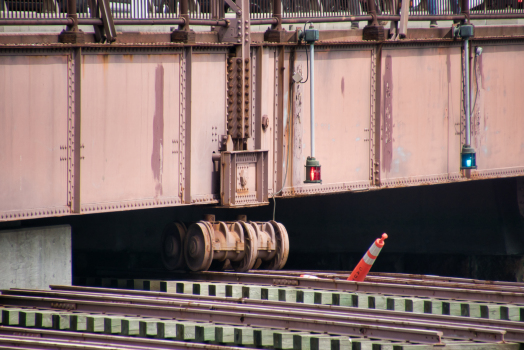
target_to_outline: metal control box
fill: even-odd
[[[314,42],[319,40],[319,30],[315,29],[306,29],[304,32],[304,40],[307,42]]]
[[[238,151],[222,152],[221,157],[221,205],[228,207],[238,207],[264,204],[268,204],[268,150],[258,151]]]

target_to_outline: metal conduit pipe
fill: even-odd
[[[464,48],[465,70],[465,96],[466,122],[466,126],[465,145],[470,147],[471,143],[471,133],[470,110],[470,91],[469,68],[469,40],[467,37],[464,41]]]
[[[309,75],[310,74],[310,123],[311,133],[310,131],[311,139],[311,157],[314,158],[315,156],[315,145],[314,118],[314,42],[310,42],[310,54],[311,58],[310,69]]]

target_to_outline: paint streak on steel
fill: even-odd
[[[454,124],[460,121],[460,102],[461,80],[460,48],[455,46],[436,48],[424,47],[401,50],[385,50],[386,58],[383,62],[383,88],[384,118],[385,124],[381,129],[382,145],[382,160],[383,166],[382,183],[386,185],[401,184],[410,179],[432,175],[443,177],[458,176],[459,168],[460,137],[455,134]]]
[[[141,201],[155,199],[178,198],[178,156],[176,149],[179,136],[178,101],[164,96],[177,96],[179,87],[178,80],[178,55],[135,55],[132,59],[129,55],[112,54],[108,55],[86,55],[83,68],[85,72],[82,82],[82,141],[85,145],[81,167],[81,184],[83,210],[88,212],[131,204],[129,201]]]
[[[164,133],[164,69],[162,64],[160,64],[156,67],[155,74],[155,111],[153,119],[153,150],[151,156],[151,167],[156,184],[155,189],[155,196],[157,197],[163,194],[162,187],[163,154],[164,141],[163,137]]]
[[[394,87],[392,70],[393,72],[392,59],[391,55],[387,55],[385,61],[385,72],[383,81],[384,99],[384,106],[382,128],[383,128],[382,133],[382,169],[388,172],[391,171],[391,166],[393,154],[393,130],[394,126],[393,121],[393,93]]]

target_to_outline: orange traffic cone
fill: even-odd
[[[384,245],[384,240],[388,238],[388,235],[385,233],[383,233],[382,237],[374,242],[356,267],[348,278],[347,281],[364,281],[365,278],[376,259],[381,250]]]

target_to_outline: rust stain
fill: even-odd
[[[484,86],[485,78],[483,68],[483,61],[482,57],[484,56],[480,55],[482,56],[477,57],[478,64],[481,80],[481,87],[484,91],[485,89],[485,84]]]
[[[151,159],[151,167],[156,184],[155,189],[155,196],[157,197],[163,194],[162,183],[163,161],[163,144],[164,122],[164,68],[162,64],[160,64],[156,67],[155,74],[155,111],[153,119],[153,145]]]
[[[122,58],[123,58],[124,61],[128,61],[128,62],[132,63],[134,59],[134,55],[126,54],[124,54]]]
[[[388,172],[391,170],[393,147],[393,116],[392,101],[393,97],[392,93],[393,89],[392,64],[392,57],[388,55],[385,61],[385,72],[383,85],[384,97],[383,129],[382,132],[382,166],[383,170]]]
[[[341,92],[344,97],[345,85],[344,76],[343,78],[342,76],[341,81]]]
[[[104,74],[106,74],[108,69],[109,63],[109,55],[102,55],[101,58],[102,58],[102,62],[103,70]]]

